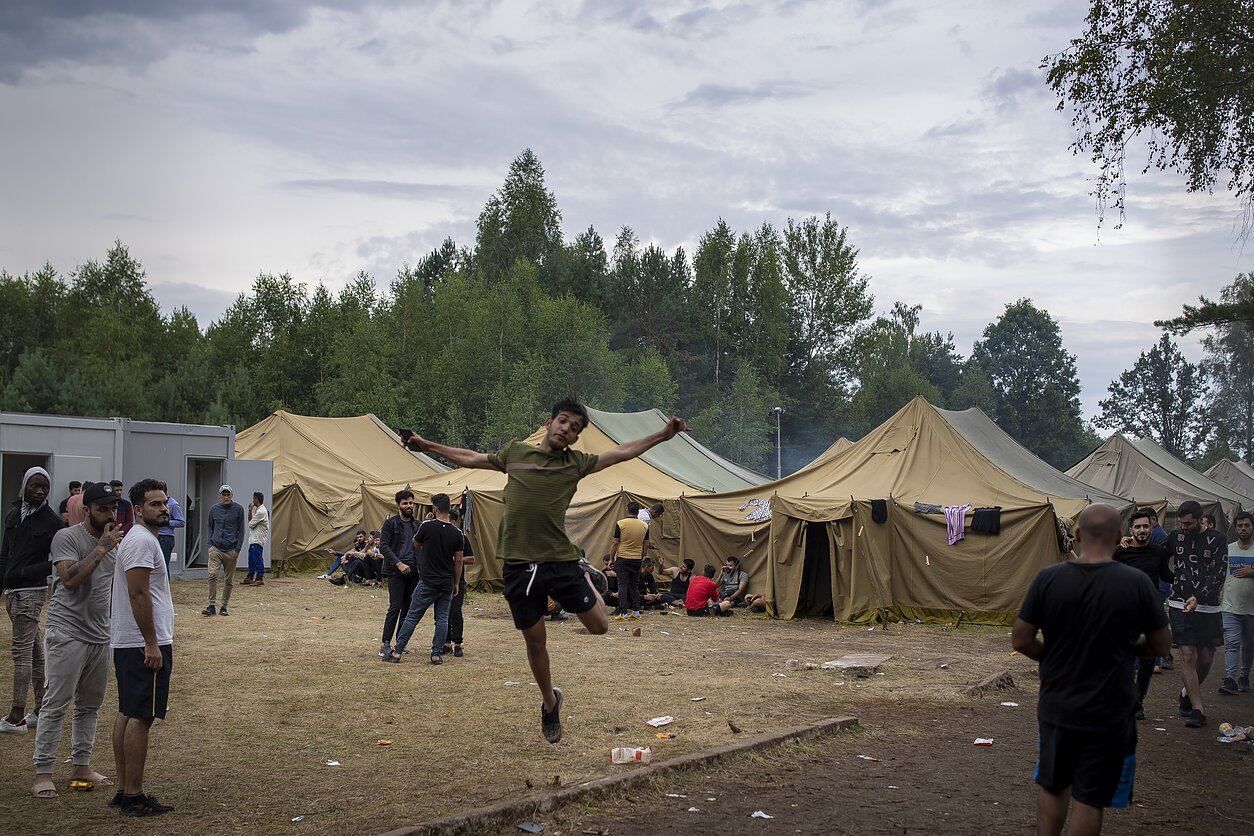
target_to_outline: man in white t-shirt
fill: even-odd
[[[264,585],[264,575],[265,571],[263,555],[265,545],[269,536],[270,520],[268,511],[264,504],[264,495],[260,492],[254,492],[247,510],[248,534],[248,574],[242,585],[255,586]]]
[[[144,817],[173,811],[143,791],[143,783],[150,727],[155,717],[165,718],[173,658],[174,612],[166,564],[157,535],[169,518],[166,494],[158,480],[143,479],[131,487],[129,494],[135,513],[135,523],[118,550],[112,590],[111,642],[119,697],[119,711],[113,732],[113,747],[121,788],[110,803],[127,816]]]

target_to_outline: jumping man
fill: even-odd
[[[562,691],[552,686],[544,620],[548,596],[554,599],[568,612],[577,616],[591,634],[605,634],[609,625],[603,602],[579,563],[579,552],[565,532],[565,515],[581,478],[638,456],[687,428],[683,419],[674,416],[661,431],[618,446],[600,455],[570,449],[589,422],[586,408],[569,398],[553,406],[544,437],[536,446],[517,440],[491,455],[435,443],[409,433],[402,433],[407,446],[422,452],[433,452],[457,466],[499,470],[507,474],[505,512],[498,539],[498,553],[503,562],[504,591],[516,626],[523,634],[531,671],[542,694],[541,725],[546,740],[556,744],[561,738]]]

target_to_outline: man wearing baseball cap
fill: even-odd
[[[73,700],[71,785],[87,788],[114,783],[90,767],[99,710],[105,695],[109,669],[111,583],[116,559],[116,547],[124,536],[116,517],[120,496],[103,483],[90,485],[82,496],[88,517],[81,523],[59,530],[52,539],[51,553],[54,577],[45,630],[45,695],[40,712],[34,751],[35,780],[33,790],[35,797],[50,798],[58,796],[52,775],[66,713]]]
[[[219,502],[211,507],[208,517],[208,533],[209,551],[208,566],[209,600],[208,605],[201,613],[206,616],[228,615],[228,605],[233,586],[233,575],[238,557],[243,545],[246,528],[244,507],[233,501],[233,493],[230,485],[223,484],[219,491]],[[224,577],[222,604],[220,611],[216,607],[218,577],[220,572]]]

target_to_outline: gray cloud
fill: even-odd
[[[983,87],[983,94],[1000,114],[1006,114],[1018,107],[1023,100],[1032,96],[1042,96],[1048,92],[1043,74],[1038,69],[1014,68],[998,68],[989,77]]]
[[[760,101],[790,99],[806,95],[812,90],[808,86],[788,81],[769,81],[750,86],[738,86],[713,83],[704,83],[689,91],[676,105],[680,107],[720,107]]]
[[[463,186],[380,180],[371,180],[340,178],[326,178],[324,179],[303,179],[282,181],[279,185],[284,188],[299,191],[324,191],[403,199],[425,199],[450,198],[470,192],[481,193],[483,189]]]
[[[154,297],[167,314],[181,307],[186,307],[196,316],[198,324],[203,328],[220,317],[239,295],[237,291],[224,290],[186,282],[157,282],[150,285]]]

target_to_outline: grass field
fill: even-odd
[[[589,636],[576,620],[548,625],[555,683],[566,691],[565,738],[553,747],[539,735],[538,692],[531,683],[522,644],[500,595],[471,593],[466,602],[466,657],[435,668],[425,661],[431,626],[422,623],[403,665],[385,665],[376,656],[387,591],[330,586],[309,576],[235,589],[230,617],[203,618],[205,582],[177,581],[175,659],[169,717],[153,727],[146,789],[178,809],[158,824],[164,833],[376,832],[517,795],[557,782],[569,784],[628,768],[607,763],[612,746],[653,745],[655,759],[695,751],[732,738],[729,720],[748,735],[840,714],[859,714],[859,706],[920,698],[962,701],[961,688],[999,669],[1030,670],[1026,659],[1010,656],[1006,630],[964,627],[948,633],[937,625],[893,625],[887,633],[817,621],[780,622],[742,614],[730,619],[699,619],[648,613],[637,638],[618,624],[605,636]],[[31,797],[33,735],[0,737],[1,806],[20,822],[24,833],[64,833],[70,822],[81,832],[149,832],[154,823],[122,819],[105,805],[107,792],[71,793],[64,788],[70,765],[57,763],[58,800]],[[856,681],[830,671],[788,671],[786,660],[821,662],[855,650],[892,654],[878,676]],[[111,680],[97,739],[95,767],[113,775],[109,730],[117,704]],[[9,623],[0,624],[0,689],[10,683]],[[675,717],[672,740],[657,740],[645,720],[666,713]],[[68,721],[58,759],[69,759]]]

